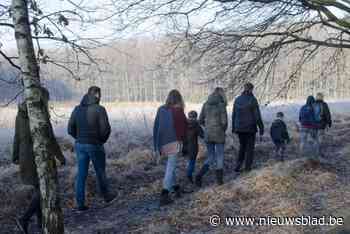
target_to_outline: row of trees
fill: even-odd
[[[56,165],[49,148],[49,138],[50,122],[45,104],[47,98],[43,89],[42,74],[47,77],[61,69],[61,74],[56,79],[68,76],[76,80],[87,80],[70,87],[82,91],[80,84],[100,83],[108,97],[112,99],[114,94],[131,101],[150,98],[161,100],[169,88],[178,87],[187,96],[203,97],[212,86],[221,85],[227,88],[231,97],[240,91],[242,83],[249,81],[258,84],[258,94],[269,101],[277,97],[298,97],[318,89],[325,89],[331,95],[338,92],[346,94],[346,90],[340,88],[348,85],[347,78],[339,71],[346,70],[346,49],[350,49],[350,21],[343,15],[350,14],[350,2],[346,0],[172,0],[128,0],[84,1],[64,0],[63,9],[43,9],[36,0],[5,0],[0,3],[0,31],[9,31],[16,42],[16,52],[11,56],[6,48],[0,47],[0,56],[20,74],[15,77],[24,93],[27,104],[36,163],[40,182],[43,216],[43,233],[64,233],[63,217],[59,202],[59,192]],[[150,25],[162,31],[161,36],[170,35],[165,44],[167,59],[151,60],[152,56],[137,56],[143,59],[139,64],[147,64],[147,70],[138,65],[136,70],[129,69],[130,61],[129,56],[120,56],[115,59],[127,60],[119,63],[124,69],[117,68],[111,52],[107,47],[105,57],[99,58],[96,48],[106,43],[107,35],[87,38],[82,36],[87,28],[96,28],[102,24],[106,28],[111,28],[118,32],[128,32],[138,26],[144,29]],[[315,58],[325,63],[316,69],[321,76],[308,77],[314,72],[312,63]],[[204,80],[208,83],[196,95],[192,85]],[[48,40],[59,44],[49,44],[57,50],[44,49],[42,42]],[[336,73],[336,82],[324,82],[325,78],[333,78]],[[9,40],[0,33],[0,40]],[[48,6],[56,1],[47,1]],[[289,93],[282,92],[289,89],[293,90]]]
[[[130,41],[117,43],[107,48],[101,48],[95,52],[96,56],[104,60],[104,71],[97,71],[81,74],[81,81],[76,81],[68,74],[60,74],[55,67],[50,71],[45,72],[45,80],[56,80],[64,78],[64,83],[73,90],[76,99],[80,99],[90,85],[96,84],[102,87],[105,102],[162,102],[170,89],[177,88],[182,92],[188,101],[195,102],[202,102],[216,85],[227,87],[227,91],[231,99],[240,92],[239,87],[235,89],[229,87],[227,81],[220,79],[212,79],[212,74],[207,74],[208,61],[203,60],[195,64],[190,64],[182,60],[175,60],[173,55],[169,57],[162,53],[170,47],[164,41],[142,38]],[[346,50],[341,52],[341,60],[332,55],[334,49],[327,49],[304,64],[302,68],[294,74],[298,78],[288,82],[298,64],[295,56],[289,55],[275,62],[279,64],[270,72],[271,79],[263,79],[268,71],[259,74],[254,81],[258,88],[257,94],[265,104],[276,100],[285,100],[302,99],[311,94],[315,94],[321,91],[329,98],[350,98],[350,66],[345,62],[348,55]],[[54,95],[57,101],[70,99],[72,93],[68,92],[66,98],[62,92],[58,95]],[[229,80],[234,80],[234,72]],[[53,87],[52,93],[56,93]]]
[[[98,49],[93,52],[94,56],[101,59],[100,71],[96,67],[80,72],[74,71],[74,66],[70,67],[74,77],[64,69],[51,64],[42,65],[42,84],[49,89],[51,94],[51,99],[59,102],[73,100],[78,101],[91,84],[102,87],[103,95],[103,101],[108,102],[162,102],[170,89],[177,88],[182,92],[188,101],[195,102],[203,102],[214,86],[220,85],[226,87],[228,83],[221,80],[211,80],[210,74],[206,74],[207,65],[205,60],[195,64],[188,64],[183,61],[173,60],[173,56],[168,57],[161,52],[167,51],[168,45],[164,41],[142,38],[116,43],[107,47]],[[296,59],[292,56],[286,56],[284,60],[279,60],[273,72],[273,79],[262,80],[265,74],[261,74],[255,81],[258,87],[257,93],[264,103],[276,100],[283,100],[302,99],[306,96],[321,91],[329,98],[350,98],[350,80],[349,76],[350,68],[345,62],[347,56],[346,51],[342,51],[342,60],[336,61],[335,57],[327,56],[333,49],[328,49],[305,64],[297,73],[298,78],[291,82],[288,87],[284,87],[296,65]],[[18,82],[15,86],[11,83],[18,74],[7,65],[1,74],[9,74],[5,79],[10,82],[4,82],[0,88],[5,89],[0,98],[4,102],[10,101],[17,92],[9,91],[9,86],[16,87],[20,90]],[[58,60],[67,57],[66,52],[62,51],[55,59]],[[231,100],[240,90],[233,91],[228,89]]]

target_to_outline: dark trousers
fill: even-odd
[[[256,137],[256,133],[238,133],[239,140],[240,144],[239,155],[237,165],[238,170],[242,165],[245,160],[245,169],[249,171],[252,167],[254,156],[254,152]]]
[[[32,199],[29,206],[24,214],[22,218],[25,222],[28,222],[35,213],[37,215],[38,223],[41,227],[42,218],[41,203],[41,199],[40,191],[39,187],[36,187],[34,192],[32,196]]]
[[[78,171],[76,185],[76,199],[78,207],[83,207],[85,204],[85,184],[88,174],[89,166],[91,160],[96,173],[97,180],[99,187],[100,191],[105,198],[108,194],[108,187],[105,169],[106,169],[106,163],[105,152],[103,146],[99,145],[85,144],[76,143],[75,146],[77,156],[78,166]]]

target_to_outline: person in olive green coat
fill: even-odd
[[[202,178],[207,172],[211,166],[215,169],[217,182],[219,185],[223,184],[223,175],[224,153],[224,147],[226,135],[226,131],[228,126],[227,110],[226,109],[227,103],[227,99],[225,93],[223,89],[218,86],[214,91],[208,98],[207,102],[203,106],[200,114],[199,121],[200,125],[204,126],[204,138],[207,146],[208,156],[203,166],[199,172],[196,176],[196,185],[200,187],[202,183]]]
[[[25,101],[18,106],[18,113],[16,117],[15,128],[15,132],[13,146],[12,162],[19,165],[21,181],[26,185],[30,185],[34,187],[34,192],[29,206],[22,217],[18,219],[16,219],[18,227],[25,233],[28,233],[28,225],[31,218],[35,213],[37,216],[38,226],[41,227],[41,220],[42,216],[40,202],[40,195],[39,180],[37,172],[36,167],[33,149],[33,143],[30,131],[29,121],[27,109]],[[53,134],[52,127],[50,123],[50,132],[51,144],[49,148],[52,153],[61,163],[63,166],[65,163],[65,159]]]

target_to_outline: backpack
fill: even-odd
[[[313,106],[314,111],[315,121],[319,123],[322,121],[323,113],[323,104],[321,103],[315,103]]]
[[[312,125],[316,124],[314,109],[312,106],[308,105],[305,105],[301,108],[300,113],[300,121],[302,125]]]

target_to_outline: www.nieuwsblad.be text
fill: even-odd
[[[344,224],[344,218],[342,217],[327,216],[317,217],[308,216],[286,217],[275,217],[271,216],[261,217],[251,217],[241,216],[225,217],[221,217],[218,215],[213,215],[209,217],[209,221],[210,225],[214,227],[223,226],[233,227],[234,226],[338,226]]]

